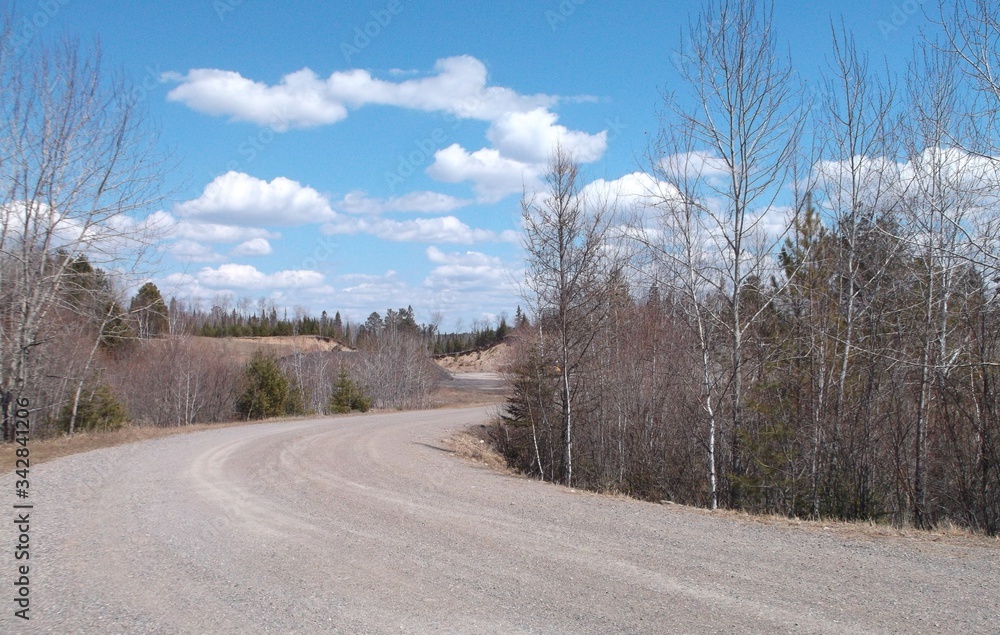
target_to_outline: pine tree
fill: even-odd
[[[295,408],[291,383],[279,366],[276,359],[271,355],[259,351],[254,353],[244,370],[246,386],[242,393],[237,399],[236,408],[240,416],[248,420],[268,418],[293,413]]]
[[[107,385],[103,384],[98,384],[93,391],[81,398],[78,405],[73,427],[77,430],[104,431],[117,429],[123,427],[127,422],[127,413],[123,404],[117,400]],[[73,401],[69,400],[61,409],[58,423],[61,430],[69,433],[73,416]]]
[[[329,412],[344,414],[354,411],[367,412],[371,406],[371,399],[365,396],[362,391],[351,378],[345,365],[342,364],[332,393],[328,405]]]
[[[131,301],[129,312],[134,316],[136,324],[137,334],[140,339],[148,339],[169,333],[169,314],[161,293],[154,283],[146,282],[138,291]]]

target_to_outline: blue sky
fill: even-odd
[[[239,0],[177,0],[169,3],[96,0],[14,2],[21,14],[41,26],[31,39],[69,32],[87,43],[100,38],[108,67],[123,68],[136,84],[174,161],[166,182],[172,195],[156,210],[173,229],[150,276],[166,294],[208,306],[219,295],[270,297],[280,306],[336,311],[361,322],[372,311],[412,304],[422,321],[440,311],[445,329],[516,308],[522,266],[519,242],[519,200],[523,187],[533,188],[553,139],[560,138],[583,159],[586,178],[612,181],[642,169],[641,157],[650,135],[655,133],[662,92],[678,87],[672,56],[700,2],[514,1],[492,4],[414,1],[339,2]],[[863,49],[901,74],[919,30],[928,25],[918,2],[779,2],[775,6],[776,28],[804,82],[815,83],[830,45],[829,20],[842,18]]]

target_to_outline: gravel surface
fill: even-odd
[[[983,546],[861,536],[782,526],[579,492],[491,472],[450,455],[441,440],[487,417],[487,408],[470,408],[272,423],[181,435],[58,459],[31,470],[31,618],[27,624],[13,616],[14,526],[8,519],[0,536],[6,546],[0,573],[5,588],[0,633],[190,634],[194,633],[1000,633],[1000,550]],[[0,492],[13,501],[14,475],[0,475]]]

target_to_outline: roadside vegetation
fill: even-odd
[[[513,392],[492,433],[493,442],[511,467],[544,480],[651,500],[801,518],[875,522],[926,529],[949,524],[996,536],[1000,530],[1000,259],[1000,84],[995,75],[1000,28],[995,2],[940,3],[941,36],[916,51],[908,78],[888,77],[855,46],[852,35],[832,25],[825,84],[807,95],[773,28],[771,4],[735,1],[711,2],[693,21],[676,60],[685,81],[666,94],[659,131],[650,145],[640,190],[600,197],[584,186],[574,159],[560,147],[552,158],[544,192],[522,200],[530,323],[515,330],[507,375]]]

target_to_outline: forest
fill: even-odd
[[[514,393],[491,434],[509,463],[525,473],[569,486],[622,492],[645,499],[799,517],[872,521],[925,528],[953,524],[996,535],[1000,527],[1000,404],[998,400],[1000,188],[998,23],[994,7],[984,2],[939,5],[941,34],[915,50],[907,77],[894,78],[856,46],[850,33],[832,25],[825,82],[809,91],[780,47],[769,7],[744,1],[712,3],[693,21],[677,62],[684,81],[665,92],[660,131],[648,149],[638,192],[594,192],[567,151],[556,149],[542,193],[522,200],[533,323],[515,333],[516,354],[508,372]]]

